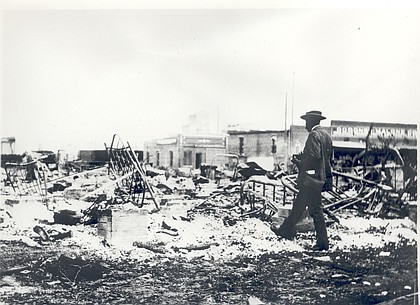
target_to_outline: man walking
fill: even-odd
[[[330,161],[332,153],[332,141],[330,135],[321,129],[320,125],[320,121],[325,119],[320,111],[310,111],[300,117],[306,121],[306,129],[309,133],[303,152],[292,157],[292,163],[296,164],[299,171],[297,181],[297,187],[299,191],[293,203],[292,211],[279,228],[273,228],[273,231],[280,236],[289,239],[293,239],[296,234],[296,226],[307,206],[310,215],[313,219],[315,227],[317,241],[315,245],[312,249],[317,251],[328,250],[329,245],[324,215],[322,210],[321,195],[322,190],[330,189],[332,185],[331,165]]]

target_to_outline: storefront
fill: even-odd
[[[334,160],[337,162],[344,160],[354,159],[355,156],[367,148],[372,149],[384,149],[389,148],[398,150],[405,163],[416,164],[417,140],[417,125],[413,124],[380,123],[372,122],[342,121],[334,120],[331,123],[331,135],[333,140],[334,150]]]
[[[199,168],[201,164],[205,163],[210,164],[216,155],[226,153],[226,136],[222,135],[193,135],[189,136],[185,135],[178,135],[175,137],[160,139],[145,143],[146,159],[156,167],[160,167],[165,168],[170,167],[172,168],[187,167],[195,169]]]

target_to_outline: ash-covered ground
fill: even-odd
[[[97,223],[69,225],[58,223],[54,215],[60,209],[83,211],[92,204],[76,199],[71,191],[58,192],[44,200],[34,197],[16,197],[4,191],[1,198],[0,265],[0,304],[377,304],[383,302],[400,302],[395,304],[417,304],[417,238],[416,223],[408,217],[386,219],[364,214],[352,209],[345,209],[336,214],[340,222],[331,222],[328,229],[331,246],[329,251],[314,252],[309,249],[315,240],[310,218],[303,220],[300,232],[293,241],[278,238],[271,230],[272,221],[255,217],[241,217],[237,206],[229,199],[207,197],[204,188],[200,197],[169,196],[158,212],[149,201],[140,208],[129,203],[115,204],[112,209],[122,215],[138,215],[128,219],[131,224],[113,235],[104,236],[104,224]],[[79,185],[88,185],[106,183],[101,175],[80,180]]]

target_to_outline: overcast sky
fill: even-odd
[[[15,136],[17,151],[44,149],[58,150],[102,149],[115,132],[135,146],[144,140],[176,134],[188,121],[188,115],[204,110],[209,112],[212,132],[223,129],[229,124],[239,124],[261,129],[284,129],[286,94],[288,106],[287,125],[304,123],[299,117],[308,110],[319,109],[329,118],[324,124],[329,125],[331,119],[376,122],[417,123],[419,117],[420,87],[420,11],[416,9],[322,9],[226,10],[222,9],[200,10],[167,9],[151,10],[132,9],[128,10],[49,10],[39,9],[2,10],[2,68],[1,137]]]

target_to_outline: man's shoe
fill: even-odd
[[[281,234],[280,233],[280,228],[275,226],[271,226],[270,229],[277,235]]]
[[[314,245],[311,249],[313,251],[326,251],[330,248],[329,247],[328,245],[319,245],[318,244]]]
[[[271,226],[271,230],[278,236],[289,240],[293,240],[295,236],[292,236],[284,233],[280,228],[281,227],[277,227]]]

